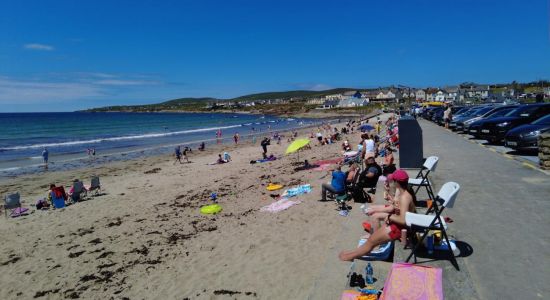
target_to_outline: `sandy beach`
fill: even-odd
[[[293,171],[297,163],[296,155],[282,156],[289,143],[284,138],[281,145],[272,142],[268,152],[283,158],[272,162],[250,164],[250,160],[262,158],[259,144],[225,145],[199,153],[195,151],[190,156],[191,163],[174,164],[171,156],[154,157],[78,170],[30,175],[7,181],[1,186],[1,192],[20,191],[25,207],[45,196],[50,183],[69,185],[74,178],[79,178],[88,184],[92,175],[101,176],[102,194],[60,210],[36,211],[25,217],[0,219],[0,230],[3,240],[0,250],[1,281],[5,287],[0,293],[2,299],[12,299],[17,297],[50,299],[67,298],[99,299],[107,297],[137,299],[290,299],[301,299],[307,296],[326,259],[328,248],[340,230],[340,218],[336,205],[333,201],[320,202],[320,184],[331,179],[322,171]],[[278,213],[260,212],[260,208],[276,201],[270,195],[284,191],[268,192],[265,187],[270,181],[289,187],[309,183],[313,188],[312,193],[300,196],[301,203]],[[340,143],[318,147],[312,140],[312,149],[300,152],[300,162],[307,158],[310,162],[340,157]],[[216,215],[200,215],[200,206],[212,203],[208,196],[215,191],[223,211]],[[229,164],[210,165],[221,151],[228,151],[234,159]],[[359,140],[358,133],[346,136],[354,146]],[[303,131],[300,136],[310,136]]]

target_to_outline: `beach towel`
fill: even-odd
[[[339,159],[326,160],[322,160],[314,162],[313,164],[318,165],[318,167],[313,169],[313,170],[320,171],[324,171],[330,169],[332,165],[337,164],[343,161],[343,158],[337,158]]]
[[[292,197],[311,192],[311,185],[309,184],[305,184],[307,185],[301,185],[297,187],[286,190],[282,195],[282,197]]]
[[[342,294],[340,299],[343,300],[356,300],[357,298],[358,297],[362,295],[359,291],[351,290],[345,290]]]
[[[10,216],[14,218],[17,217],[25,215],[27,215],[29,210],[30,209],[26,208],[18,207],[11,212]]]
[[[442,269],[404,263],[393,263],[384,286],[383,292],[380,298],[382,300],[440,300],[444,299],[443,295],[442,278]]]
[[[267,212],[275,213],[284,210],[288,209],[288,208],[302,202],[298,200],[296,201],[289,200],[288,198],[281,198],[281,199],[269,205],[260,208],[260,211]]]

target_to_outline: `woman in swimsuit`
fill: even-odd
[[[340,260],[347,261],[351,261],[356,258],[362,257],[372,251],[377,246],[389,241],[400,239],[402,229],[406,228],[405,217],[405,211],[414,212],[415,210],[413,199],[414,196],[407,190],[409,177],[405,171],[401,170],[398,170],[389,176],[396,184],[396,196],[392,198],[397,207],[390,212],[386,213],[386,217],[383,225],[372,233],[365,244],[360,247],[353,250],[347,250],[340,252],[339,256]]]

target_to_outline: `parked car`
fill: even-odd
[[[519,151],[534,152],[538,151],[538,139],[541,133],[548,131],[550,131],[550,114],[549,114],[536,120],[531,123],[519,126],[508,131],[505,137],[505,146]]]
[[[469,124],[467,123],[473,120],[466,121],[464,125],[464,131],[471,135],[475,138],[480,138],[480,130],[483,123],[487,120],[494,118],[505,116],[509,114],[519,107],[519,105],[512,105],[508,106],[501,106],[496,110],[488,112],[482,119],[476,120]]]
[[[480,108],[475,111],[470,115],[466,117],[460,118],[459,120],[455,121],[455,126],[454,130],[459,131],[463,131],[464,129],[464,123],[470,120],[474,119],[478,119],[480,118],[487,113],[494,109],[494,107],[492,106],[486,106]]]
[[[428,120],[432,120],[430,119],[434,116],[433,115],[437,109],[441,109],[441,107],[429,107],[427,108],[426,108],[423,114],[423,118],[427,119]]]
[[[447,109],[443,108],[442,109],[436,110],[433,115],[432,117],[432,121],[433,121],[439,125],[444,125],[444,118],[443,118],[445,110]]]
[[[504,139],[505,135],[510,129],[526,124],[530,123],[550,113],[550,103],[538,103],[536,104],[531,104],[522,106],[515,110],[507,116],[490,119],[483,123],[480,130],[481,132],[480,137],[490,142],[500,142]]]
[[[457,122],[459,122],[470,117],[478,110],[482,108],[482,106],[472,106],[471,108],[464,112],[460,114],[453,116],[451,121],[449,125],[450,129],[455,130],[457,125]]]

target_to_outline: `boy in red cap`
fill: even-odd
[[[405,212],[415,212],[414,199],[414,194],[408,188],[408,174],[404,171],[400,169],[388,176],[388,181],[395,181],[396,189],[395,196],[388,195],[389,200],[394,205],[382,206],[384,212],[375,212],[376,216],[376,223],[382,219],[385,223],[380,227],[374,230],[365,244],[360,247],[353,250],[345,251],[340,252],[339,256],[340,260],[347,261],[351,261],[356,258],[361,257],[367,254],[377,246],[389,241],[400,239],[402,229],[406,228],[405,217]]]

